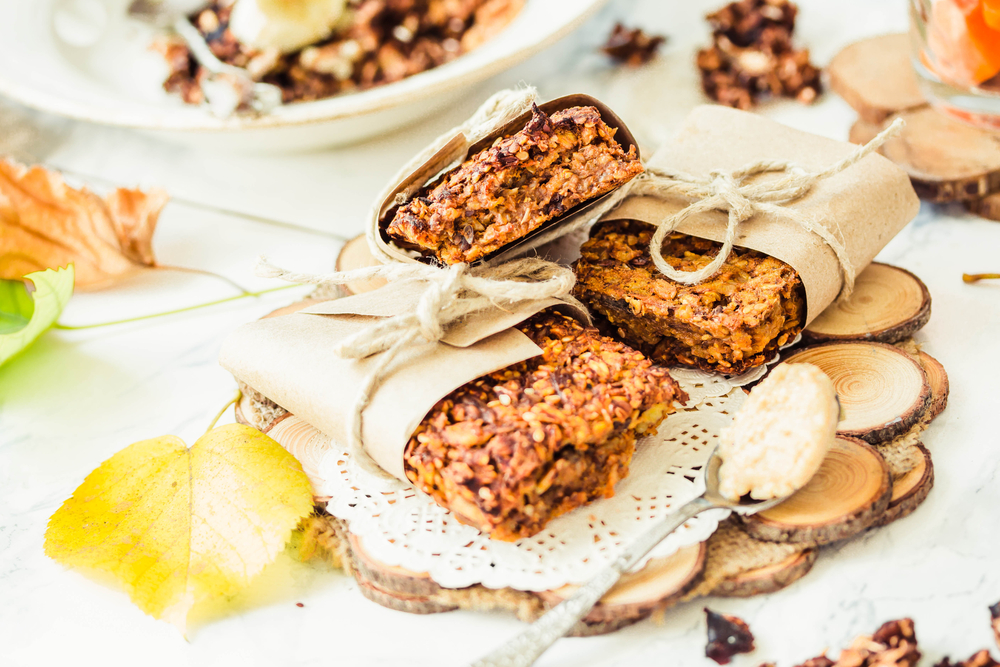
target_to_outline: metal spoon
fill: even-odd
[[[572,596],[549,611],[518,636],[472,664],[472,667],[529,667],[558,639],[565,635],[576,623],[586,616],[589,611],[618,580],[667,536],[690,519],[709,509],[729,509],[740,514],[751,514],[773,507],[786,499],[781,498],[759,501],[745,497],[734,503],[719,494],[719,471],[722,461],[714,449],[705,469],[706,490],[702,495],[690,501],[640,537],[615,560]]]
[[[216,57],[202,35],[191,23],[185,11],[169,0],[133,0],[127,10],[128,16],[154,25],[161,28],[170,28],[184,41],[196,61],[210,73],[202,89],[214,114],[221,116],[228,116],[235,112],[242,102],[246,102],[254,112],[262,115],[282,104],[282,93],[280,88],[271,84],[255,82],[246,70],[223,62]]]

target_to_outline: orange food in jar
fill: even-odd
[[[988,27],[1000,31],[1000,0],[982,0],[981,6],[982,6],[983,17]]]
[[[1000,30],[995,30],[987,24],[984,14],[985,0],[939,0],[933,4],[928,31],[928,44],[933,54],[935,72],[944,79],[962,85],[976,85],[1000,73]],[[1000,4],[1000,0],[988,0],[992,6]]]

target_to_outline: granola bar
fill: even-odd
[[[663,419],[674,410],[673,401],[685,402],[688,398],[663,368],[654,365],[641,354],[557,312],[545,311],[518,326],[543,350],[542,355],[476,379],[447,395],[427,414],[407,444],[404,455],[407,478],[464,522],[499,540],[512,541],[538,533],[549,520],[597,498],[613,496],[615,482],[627,475],[637,435],[652,434]]]
[[[349,0],[347,25],[328,39],[292,53],[282,54],[275,50],[257,49],[240,42],[228,27],[234,0],[214,0],[191,17],[215,55],[225,63],[247,69],[254,79],[281,87],[284,102],[310,101],[391,83],[446,63],[477,47],[500,32],[521,10],[525,0]],[[187,47],[176,37],[164,37],[155,44],[167,62],[170,71],[163,87],[169,92],[179,94],[186,103],[198,104],[204,101],[203,80],[208,73],[197,64]]]
[[[783,262],[751,249],[735,248],[716,275],[697,285],[682,285],[662,275],[653,264],[647,248],[655,227],[638,221],[614,221],[595,226],[574,267],[578,277],[575,293],[625,341],[660,363],[671,365],[680,364],[734,375],[765,363],[779,347],[793,339],[801,331],[806,313],[804,289],[797,273]],[[664,259],[677,270],[692,271],[708,265],[722,244],[673,232],[662,245]]]
[[[643,171],[634,146],[626,152],[614,139],[615,132],[602,119],[595,107],[573,107],[548,115],[535,106],[531,119],[521,131],[498,140],[491,146],[479,152],[423,190],[396,211],[386,231],[399,245],[417,249],[445,264],[475,261],[513,242],[578,205],[615,189]]]

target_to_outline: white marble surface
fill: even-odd
[[[45,521],[94,466],[134,441],[171,432],[193,442],[234,389],[231,378],[214,362],[221,341],[230,329],[291,299],[292,291],[116,328],[49,333],[29,352],[0,370],[0,665],[178,665],[251,667],[257,665],[460,665],[524,627],[503,615],[459,613],[419,617],[387,610],[363,599],[352,580],[337,572],[281,560],[219,617],[195,625],[186,640],[171,626],[142,615],[120,591],[64,569],[42,555]],[[660,624],[647,622],[607,637],[563,640],[542,659],[541,665],[705,665],[703,604],[746,618],[757,636],[757,651],[733,663],[748,667],[770,659],[788,667],[829,647],[834,651],[891,617],[913,616],[928,665],[946,653],[961,658],[992,643],[986,606],[999,598],[1000,450],[994,422],[998,411],[1000,285],[964,285],[962,271],[1000,271],[1000,225],[968,216],[961,208],[924,206],[920,215],[879,257],[918,273],[934,295],[933,318],[917,339],[949,369],[952,386],[951,404],[924,436],[935,462],[937,483],[928,500],[912,517],[839,547],[826,548],[810,576],[777,594],[745,601],[712,599],[672,608]],[[158,185],[196,206],[172,202],[163,218],[154,246],[162,262],[221,271],[251,288],[269,284],[252,276],[251,261],[262,250],[276,260],[314,271],[329,267],[341,236],[356,234],[372,197],[398,165],[435,134],[457,122],[493,89],[523,81],[537,85],[546,98],[574,91],[595,94],[617,110],[649,147],[668,135],[687,109],[700,101],[690,52],[708,33],[699,17],[716,1],[616,0],[577,35],[468,94],[464,104],[432,120],[368,143],[333,152],[274,157],[203,154],[130,133],[44,119],[46,139],[27,147],[46,163],[92,176],[89,182]],[[68,324],[100,321],[226,296],[230,287],[211,279],[163,273],[127,282],[115,290],[75,296],[63,320]],[[904,0],[802,0],[799,36],[821,64],[854,38],[905,27]],[[614,69],[594,50],[617,18],[671,36],[660,60],[637,72]],[[797,127],[844,139],[854,113],[829,94],[814,108],[779,102],[762,112]],[[214,206],[308,226],[326,234],[295,232],[203,209]]]

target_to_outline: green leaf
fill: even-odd
[[[27,347],[57,320],[73,292],[74,272],[72,264],[65,268],[35,272],[26,275],[24,279],[34,284],[34,290],[30,293],[24,281],[0,280],[0,366]]]

